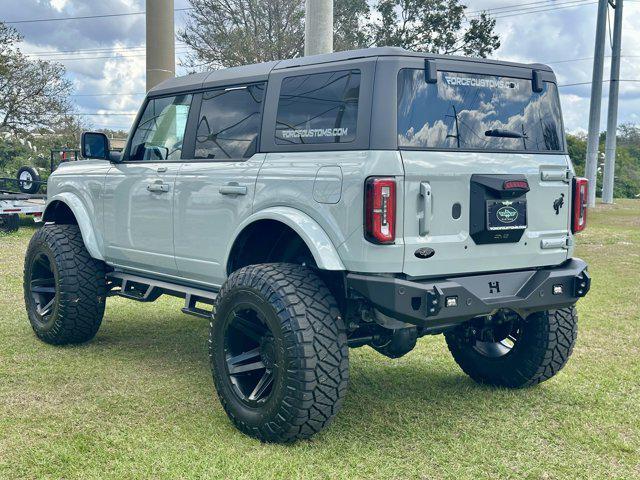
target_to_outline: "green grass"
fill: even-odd
[[[567,367],[556,377],[535,388],[513,391],[478,386],[465,377],[449,356],[442,337],[424,337],[414,351],[400,360],[385,359],[367,347],[351,351],[351,384],[345,406],[332,426],[312,439],[290,446],[264,445],[237,432],[228,421],[213,391],[206,351],[207,322],[179,313],[180,301],[166,298],[148,306],[118,298],[108,300],[105,321],[95,340],[84,346],[56,348],[36,340],[25,317],[21,290],[23,255],[33,228],[26,219],[19,233],[0,236],[0,478],[425,478],[640,478],[640,201],[622,200],[615,207],[600,207],[590,212],[590,228],[579,237],[577,255],[588,260],[593,278],[592,293],[579,303],[580,329],[577,347]]]

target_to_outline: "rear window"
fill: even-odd
[[[436,83],[426,83],[424,69],[402,69],[398,78],[398,143],[400,148],[470,150],[526,151],[543,152],[563,150],[561,118],[557,88],[553,83],[545,82],[543,91],[539,93],[533,92],[531,80],[526,79],[474,74],[439,71]]]
[[[275,140],[278,145],[299,144],[348,143],[356,139],[358,109],[360,86],[360,70],[346,70],[290,77],[285,78],[282,82],[277,113]]]

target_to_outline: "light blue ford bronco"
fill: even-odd
[[[348,388],[348,347],[368,346],[393,359],[409,353],[421,336],[443,334],[455,361],[476,382],[515,388],[537,384],[557,374],[571,355],[577,332],[576,301],[587,294],[591,283],[585,262],[573,257],[574,234],[585,228],[587,181],[576,177],[568,157],[555,76],[548,66],[419,54],[396,48],[379,48],[300,58],[202,73],[170,80],[148,92],[122,155],[111,150],[104,134],[86,132],[81,142],[84,160],[63,165],[49,178],[45,225],[32,238],[25,260],[24,289],[28,317],[37,336],[49,344],[81,343],[92,339],[101,325],[107,297],[116,295],[147,303],[167,294],[185,298],[183,312],[210,319],[209,356],[217,393],[232,422],[243,432],[268,442],[287,442],[311,436],[328,425],[339,410]]]

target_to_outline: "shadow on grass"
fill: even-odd
[[[536,390],[503,390],[475,384],[460,371],[454,363],[442,362],[442,352],[436,352],[432,358],[425,347],[416,350],[401,360],[390,360],[375,354],[367,348],[351,352],[351,374],[349,392],[342,412],[338,417],[332,436],[339,432],[353,438],[376,434],[402,437],[402,428],[409,428],[412,422],[417,422],[424,428],[440,430],[440,435],[448,435],[446,429],[468,417],[470,410],[475,418],[481,418],[491,423],[498,403],[501,410],[522,410],[544,397],[544,393],[532,393]],[[136,305],[115,312],[111,311],[105,326],[93,342],[81,347],[106,363],[112,358],[118,358],[118,363],[126,362],[127,368],[153,370],[159,375],[169,374],[177,384],[191,384],[190,394],[199,397],[205,403],[211,401],[212,386],[207,353],[207,338],[208,326],[206,321],[179,314],[172,309],[170,314],[166,315],[171,307],[165,304],[158,308]],[[426,337],[423,342],[434,341]]]

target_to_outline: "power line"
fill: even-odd
[[[65,114],[72,116],[133,116],[137,114],[137,112],[76,112],[72,113]]]
[[[569,63],[578,61],[591,60],[595,57],[592,56],[590,57],[586,57],[571,59],[563,60],[548,62],[544,62],[542,63],[550,64],[554,64]],[[621,55],[621,58],[636,58],[640,57],[640,55]],[[611,55],[606,55],[605,58],[611,58]]]
[[[115,51],[124,50],[126,51],[131,50],[137,50],[146,49],[146,45],[142,45],[128,46],[127,45],[119,46],[105,47],[89,49],[67,50],[57,50],[34,52],[23,52],[27,55],[36,56],[42,56],[67,54],[71,54],[78,53],[76,54],[89,53],[98,53]],[[187,46],[186,42],[176,41],[176,45]]]
[[[145,57],[147,53],[134,54],[128,55],[118,54],[118,52],[114,52],[114,55],[101,56],[85,57],[79,57],[57,58],[43,58],[40,60],[46,60],[56,62],[73,61],[84,60],[107,59],[121,59],[141,57]],[[182,54],[189,53],[189,50],[184,50],[178,51],[176,50],[175,54]]]
[[[588,85],[592,84],[591,80],[586,82],[579,82],[567,84],[557,85],[559,88],[564,87],[575,86],[584,85]],[[618,82],[623,82],[640,83],[640,79],[619,79]],[[607,83],[611,81],[609,80],[603,80],[603,83]]]
[[[486,9],[482,9],[466,12],[468,16],[469,15],[473,15],[477,14],[494,12],[495,11],[523,7],[533,5],[545,6],[558,3],[551,0],[539,0],[539,1],[527,3],[519,3],[507,5],[500,7],[494,7]],[[539,5],[540,4],[547,4],[545,5]],[[569,0],[574,1],[576,0]]]
[[[137,92],[133,93],[107,93],[85,94],[74,94],[68,95],[71,97],[88,97],[111,96],[137,96],[146,95],[146,93],[144,92]]]
[[[137,12],[132,12],[108,14],[67,17],[50,18],[27,20],[4,21],[5,24],[20,24],[33,23],[52,22],[74,20],[79,20],[96,19],[120,17],[128,16],[145,15],[146,11],[141,11]],[[193,8],[179,8],[173,10],[176,12],[180,12],[193,10]]]
[[[566,9],[581,7],[585,6],[594,5],[598,3],[597,1],[590,1],[592,2],[587,2],[574,5],[561,6],[550,8],[524,12],[518,13],[511,13],[507,15],[493,16],[492,18],[496,19],[500,19],[505,18],[522,15],[534,14],[539,13],[550,12],[559,10]]]
[[[478,17],[485,13],[492,15],[497,15],[492,18],[499,18],[496,16],[514,12],[523,12],[531,10],[545,9],[549,8],[558,9],[563,7],[580,6],[588,3],[591,0],[569,0],[562,2],[535,2],[528,4],[514,5],[492,9],[474,11],[466,14],[467,17]],[[534,6],[526,6],[529,5],[533,5],[535,4],[539,4]],[[500,9],[502,11],[496,11]]]

